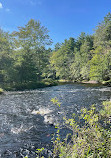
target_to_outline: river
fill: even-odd
[[[95,104],[99,105],[104,100],[110,99],[111,93],[111,87],[98,86],[83,84],[66,84],[62,85],[56,86],[27,91],[21,91],[7,92],[3,95],[0,96],[0,158],[21,158],[26,155],[29,155],[29,158],[36,158],[35,151],[38,148],[44,147],[50,155],[51,142],[52,135],[56,130],[54,125],[62,120],[63,116],[65,115],[69,117],[74,113],[79,114],[81,109],[84,107],[90,107],[90,105]],[[53,104],[50,100],[55,97],[58,98],[59,102],[61,102],[60,108]]]

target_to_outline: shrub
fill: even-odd
[[[3,94],[3,90],[4,89],[0,88],[0,94]]]
[[[102,108],[99,112],[93,104],[90,109],[91,110],[83,109],[80,118],[80,120],[84,120],[84,124],[82,127],[78,124],[77,123],[74,118],[70,119],[68,119],[64,118],[66,127],[70,129],[71,129],[73,133],[71,136],[70,141],[68,141],[68,134],[64,141],[61,141],[59,133],[59,128],[58,128],[56,140],[52,142],[54,143],[53,157],[66,158],[110,158],[111,156],[111,102],[110,102],[106,101],[108,102],[103,102]]]
[[[47,86],[56,86],[58,84],[57,81],[54,80],[49,78],[45,78],[47,79],[43,79],[42,82]]]
[[[52,138],[53,146],[52,156],[49,158],[53,157],[51,158],[111,158],[111,102],[107,101],[105,103],[104,101],[101,107],[101,110],[97,110],[96,106],[94,105],[91,106],[90,110],[85,109],[82,109],[81,114],[79,118],[80,121],[82,121],[82,125],[77,123],[75,120],[74,114],[72,119],[68,119],[64,118],[64,121],[66,128],[70,129],[72,132],[68,134],[64,140],[61,139],[60,132],[60,128],[56,126],[55,128],[57,128],[56,136],[55,136]],[[43,152],[44,148],[40,148],[42,149],[37,149],[37,158],[45,158]],[[60,104],[56,98],[53,98],[51,101],[60,107]]]

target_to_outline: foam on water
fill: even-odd
[[[11,128],[11,132],[14,134],[17,134],[28,131],[29,130],[34,127],[32,126],[28,128],[24,128],[22,124],[20,127],[20,128],[15,127]]]
[[[39,110],[34,110],[30,113],[35,115],[38,114],[44,117],[44,123],[46,123],[54,125],[56,124],[56,118],[54,114],[52,113],[54,113],[54,109],[52,110],[48,108],[43,107],[39,108]]]
[[[109,87],[105,88],[102,88],[98,90],[103,92],[107,91],[111,91],[111,88]]]
[[[54,124],[54,122],[53,115],[45,115],[44,117],[44,121],[45,123]]]
[[[39,110],[34,110],[30,113],[35,115],[38,114],[39,114],[43,116],[52,112],[53,111],[47,108],[41,107],[43,108],[39,108]]]

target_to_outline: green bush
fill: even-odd
[[[29,90],[34,89],[47,87],[52,86],[54,86],[58,84],[57,82],[52,80],[53,79],[45,79],[41,81],[37,81],[33,82],[35,81],[24,82],[22,83],[18,82],[10,84],[4,84],[3,88],[6,90],[10,91],[13,90],[11,91],[16,90]]]
[[[74,118],[70,119],[68,119],[64,118],[65,122],[65,124],[68,128],[72,130],[70,141],[68,141],[68,134],[64,141],[61,141],[59,133],[59,129],[58,127],[57,135],[56,139],[52,142],[54,143],[53,157],[66,158],[110,158],[111,156],[111,102],[110,102],[106,101],[108,102],[103,102],[102,108],[99,112],[94,105],[92,105],[90,110],[84,109],[83,108],[82,113],[80,117],[80,120],[84,120],[84,124],[82,127],[76,122]]]
[[[57,81],[54,80],[50,78],[45,78],[47,79],[43,79],[42,82],[47,86],[56,86],[58,84]]]
[[[41,88],[45,87],[45,84],[41,82],[28,82],[24,83],[17,83],[12,86],[12,88],[14,88],[16,90],[25,90],[28,89],[26,90],[31,89]]]
[[[4,89],[0,88],[0,94],[3,94],[3,90]]]
[[[57,131],[54,137],[52,138],[53,146],[52,156],[49,157],[52,158],[100,158],[111,158],[111,102],[107,101],[104,101],[101,107],[101,110],[97,110],[96,106],[94,105],[91,106],[90,110],[85,109],[85,108],[81,110],[81,114],[78,121],[82,121],[82,125],[76,121],[75,120],[75,116],[74,114],[72,119],[68,119],[64,118],[64,121],[66,128],[70,129],[72,132],[68,134],[64,140],[61,139],[60,132],[60,128],[56,126],[57,130]],[[42,149],[37,149],[37,158],[45,158],[43,152],[44,148],[40,148]],[[51,101],[59,107],[61,103],[58,102],[57,98],[53,98]]]

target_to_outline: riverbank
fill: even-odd
[[[61,83],[69,82],[70,84],[70,82],[73,83],[81,83],[92,84],[96,84],[100,83],[100,82],[92,80],[88,81],[85,80],[81,81],[76,81],[68,80],[62,79],[64,80],[60,79],[62,80],[57,80]]]
[[[88,84],[93,84],[98,85],[99,84],[107,86],[111,86],[111,80],[105,81],[101,81],[103,82],[99,81],[92,80],[88,81],[85,80],[81,81],[75,81],[67,80],[63,79],[62,81],[62,79],[57,81],[60,83],[75,83]]]
[[[47,87],[56,86],[61,84],[70,83],[75,83],[93,85],[97,86],[98,85],[111,86],[111,81],[109,81],[111,80],[107,81],[100,82],[92,80],[88,81],[83,81],[85,80],[81,81],[74,81],[62,79],[60,80],[44,79],[41,81],[34,82],[20,83],[12,83],[0,85],[2,87],[0,91],[0,94],[3,94],[3,89],[7,91],[15,91],[22,90],[20,91],[26,90],[30,90],[39,88],[43,88]]]
[[[58,85],[58,82],[51,79],[43,79],[45,80],[35,82],[31,82],[21,83],[16,83],[2,84],[1,86],[4,90],[8,91],[12,91],[23,90],[21,91],[26,90],[30,90],[39,88],[43,88],[47,87],[54,86]]]

